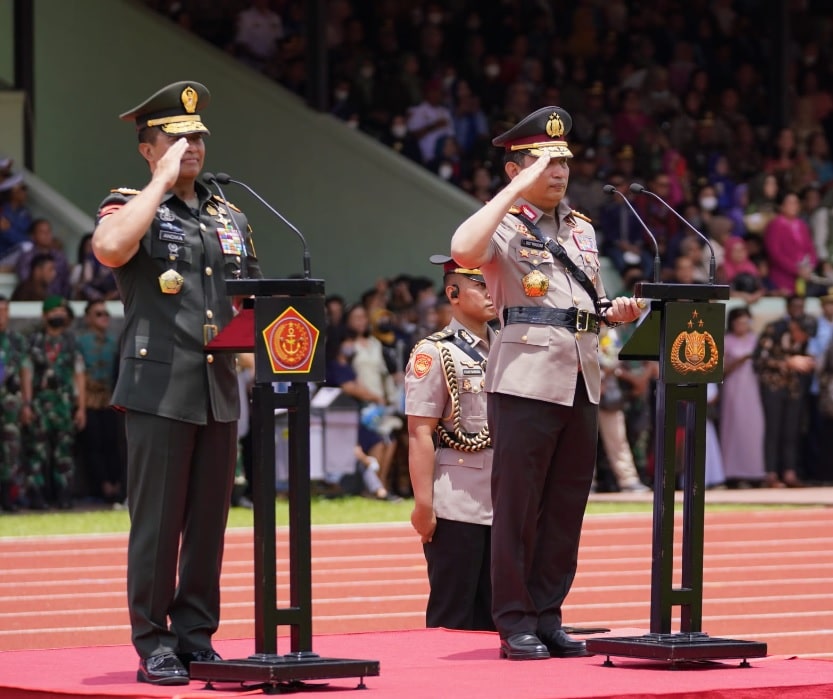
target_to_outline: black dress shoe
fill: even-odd
[[[500,650],[500,657],[512,660],[528,660],[547,659],[551,656],[547,648],[535,634],[527,633],[517,633],[501,639]]]
[[[212,662],[222,660],[221,656],[211,648],[206,650],[200,650],[184,653],[177,654],[177,657],[182,664],[186,669],[190,669],[191,662]]]
[[[561,629],[551,631],[539,632],[539,636],[541,640],[545,645],[551,657],[563,658],[572,657],[581,657],[593,655],[587,651],[585,642],[574,640]]]
[[[137,681],[158,685],[183,685],[189,683],[189,676],[185,667],[173,652],[168,652],[141,659],[137,673]]]

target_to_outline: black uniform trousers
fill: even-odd
[[[128,506],[131,522],[128,550],[127,589],[133,643],[140,657],[145,658],[164,652],[184,653],[211,648],[211,637],[219,625],[220,601],[220,576],[225,532],[236,459],[237,422],[219,423],[210,418],[207,425],[198,425],[135,411],[127,411],[126,418],[128,469]]]
[[[579,543],[584,514],[594,474],[597,442],[598,406],[589,402],[583,378],[579,376],[573,407],[499,393],[490,393],[488,397],[488,420],[493,447],[492,494],[493,506],[492,553],[493,618],[501,638],[516,634],[557,630],[562,626],[562,604],[570,589],[576,572]]]
[[[426,626],[430,628],[440,627],[463,630],[495,630],[491,612],[490,548],[491,526],[438,518],[432,541],[423,545],[427,566],[430,590],[426,613]]]
[[[805,393],[798,397],[791,396],[787,388],[771,389],[763,385],[760,392],[765,419],[764,449],[765,471],[782,476],[787,471],[799,472],[802,443],[801,432],[805,406]]]

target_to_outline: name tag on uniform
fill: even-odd
[[[523,247],[531,248],[533,249],[540,250],[544,248],[544,244],[542,241],[530,239],[522,239],[520,242]]]
[[[482,376],[482,370],[478,368],[464,368],[461,373],[465,376]]]
[[[580,250],[590,252],[597,252],[597,246],[595,234],[590,232],[576,230],[573,234],[574,241]]]
[[[163,220],[161,220],[158,236],[160,240],[166,242],[181,243],[185,243],[185,234],[183,229],[175,223]]]
[[[235,229],[229,228],[217,228],[217,235],[224,255],[242,255],[242,239],[239,232]]]

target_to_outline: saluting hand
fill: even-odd
[[[533,185],[544,172],[551,161],[551,155],[548,153],[543,153],[531,166],[521,169],[511,182],[521,191],[522,191]]]
[[[180,171],[181,160],[188,147],[188,141],[185,137],[181,137],[171,145],[162,157],[156,162],[152,178],[161,180],[165,185],[166,189],[171,188],[176,182],[179,177]]]

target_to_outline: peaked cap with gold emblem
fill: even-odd
[[[524,151],[532,155],[539,156],[546,152],[554,158],[573,158],[565,139],[572,126],[572,118],[566,110],[555,106],[547,106],[534,112],[526,117],[509,130],[493,139],[492,144],[497,147],[502,147],[507,151]]]
[[[185,135],[193,133],[210,133],[197,112],[205,108],[210,103],[210,94],[207,88],[200,83],[192,81],[181,81],[165,86],[136,107],[120,115],[120,120],[135,121],[137,131],[145,127],[159,127],[163,132],[173,135]]]
[[[471,269],[460,266],[452,257],[446,255],[436,254],[430,257],[429,260],[432,264],[443,266],[443,275],[452,274],[461,274],[468,277],[477,282],[482,283],[486,283],[481,270],[477,268]]]

